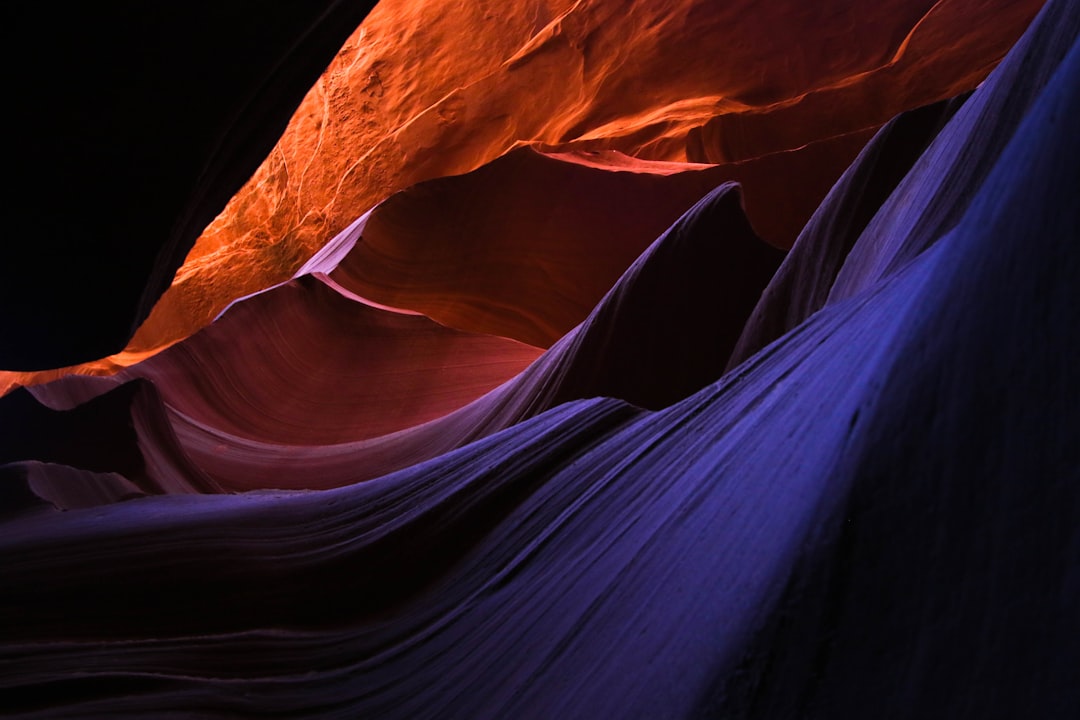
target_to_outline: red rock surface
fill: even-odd
[[[233,304],[214,324],[162,353],[109,378],[70,377],[22,391],[44,406],[31,411],[62,427],[89,414],[88,404],[120,407],[120,426],[169,426],[172,430],[125,445],[128,454],[146,458],[133,482],[130,467],[90,466],[94,470],[123,471],[122,482],[108,487],[109,477],[91,483],[105,497],[121,497],[133,487],[146,494],[236,491],[256,489],[325,489],[379,477],[487,437],[568,401],[609,395],[648,409],[666,407],[719,377],[753,304],[780,262],[782,253],[757,239],[744,214],[736,185],[726,183],[698,203],[647,248],[585,319],[538,359],[539,350],[510,340],[447,329],[422,316],[396,314],[351,301],[325,282],[334,259],[314,263],[320,270]],[[86,493],[51,488],[39,494],[63,508],[89,503]],[[194,483],[172,469],[176,464],[196,468]],[[360,223],[340,238],[341,252],[362,228]],[[129,411],[130,395],[137,392],[143,403]],[[502,379],[507,382],[478,398]],[[28,412],[15,407],[7,415]]]
[[[127,353],[79,370],[100,373],[167,346],[207,323],[231,300],[284,280],[314,251],[363,212],[395,192],[423,180],[471,171],[525,143],[551,150],[612,149],[643,159],[730,164],[774,154],[779,174],[792,182],[767,198],[754,185],[752,173],[736,164],[725,178],[744,181],[750,221],[767,240],[788,246],[824,192],[874,128],[901,111],[971,89],[994,66],[1041,3],[1036,0],[895,0],[873,4],[809,4],[794,0],[771,0],[746,7],[695,0],[667,0],[626,6],[594,0],[533,0],[513,7],[479,3],[466,6],[447,0],[383,0],[351,38],[304,101],[275,150],[197,243],[169,290],[129,347]],[[804,158],[805,145],[853,133],[823,165]],[[5,375],[0,388],[36,380],[24,375]]]
[[[289,445],[323,445],[362,440],[413,427],[457,409],[517,374],[539,356],[540,350],[511,340],[451,330],[422,316],[389,312],[349,300],[314,276],[304,276],[235,304],[219,320],[182,343],[95,386],[104,387],[142,377],[154,382],[170,410],[197,424],[242,438]],[[62,407],[71,403],[51,392],[53,406]]]
[[[638,160],[617,152],[542,154],[522,147],[467,175],[432,180],[395,195],[372,210],[356,245],[330,275],[344,288],[385,305],[419,311],[444,324],[464,330],[501,335],[546,348],[580,323],[632,262],[695,201],[736,173],[729,167]],[[829,167],[863,144],[862,136],[846,137],[807,149],[798,160],[770,156],[743,163],[744,189],[781,206],[787,192],[783,165]],[[818,202],[828,188],[807,188],[797,202]]]
[[[287,445],[238,437],[208,424],[237,422],[253,434],[282,432],[289,419],[318,424],[318,415],[295,405],[290,382],[320,396],[330,431],[361,403],[338,407],[320,379],[333,374],[343,396],[386,374],[374,358],[354,359],[366,372],[348,377],[360,338],[372,339],[371,311],[326,274],[356,251],[373,213],[356,220],[281,287],[237,301],[211,326],[115,378],[69,377],[0,397],[0,693],[5,717],[41,717],[562,718],[567,720],[729,717],[759,720],[1076,718],[1080,591],[1080,403],[1080,157],[1080,3],[1050,0],[1002,64],[968,97],[903,114],[883,127],[827,197],[775,275],[778,253],[756,237],[732,184],[713,189],[640,256],[584,320],[512,381],[436,421],[357,443]],[[396,328],[434,336],[432,322],[413,315]],[[393,372],[406,364],[395,340],[362,345],[389,350]],[[259,415],[277,399],[288,412],[266,427]],[[249,373],[267,386],[247,387],[234,374]],[[733,350],[747,357],[725,372]]]

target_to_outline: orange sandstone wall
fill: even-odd
[[[646,2],[524,0],[510,4],[480,0],[382,0],[308,94],[274,151],[203,235],[125,354],[80,368],[81,372],[106,372],[161,349],[205,325],[232,300],[286,279],[318,248],[370,207],[416,182],[471,171],[523,144],[547,151],[614,150],[642,159],[731,165],[723,177],[741,180],[740,167],[763,155],[794,159],[787,197],[759,203],[754,187],[746,187],[745,200],[751,222],[766,241],[788,246],[823,192],[858,150],[853,142],[839,143],[833,162],[820,164],[799,157],[806,147],[840,136],[862,137],[900,111],[963,92],[980,82],[1026,27],[1042,0],[884,0],[878,2],[779,0],[716,3],[709,0],[650,0]],[[8,373],[0,377],[0,391],[38,376]],[[776,204],[793,209],[777,217]]]

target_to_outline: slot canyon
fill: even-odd
[[[672,718],[1077,718],[1080,714],[1080,9],[1077,0],[520,0],[161,1],[12,6],[3,25],[10,170],[0,291],[0,716],[18,718]]]

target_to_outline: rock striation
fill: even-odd
[[[638,256],[581,322],[545,350],[366,305],[342,273],[376,211],[358,218],[286,284],[236,302],[210,327],[115,378],[68,377],[0,397],[0,696],[10,717],[169,716],[448,718],[1069,718],[1077,715],[1080,607],[1080,371],[1080,133],[1080,4],[1049,0],[1008,55],[968,97],[899,116],[885,125],[831,191],[786,258],[760,239],[733,183],[712,189]],[[211,400],[235,390],[208,381],[259,363],[233,347],[280,330],[297,334],[251,373],[292,367],[294,383],[317,382],[324,325],[371,317],[378,310],[432,342],[452,340],[462,357],[536,358],[501,386],[428,422],[363,441],[317,443],[338,426],[293,408],[313,435],[289,446],[283,424],[260,425],[247,405]],[[288,387],[246,389],[283,398]],[[351,426],[364,434],[384,417]],[[330,357],[325,372],[352,367]],[[223,327],[231,343],[211,343]]]

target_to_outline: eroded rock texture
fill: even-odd
[[[624,155],[517,151],[462,176],[421,183],[356,218],[286,282],[235,302],[210,327],[111,378],[68,376],[0,399],[0,697],[13,717],[168,716],[451,718],[1073,718],[1080,712],[1080,405],[1080,134],[1080,5],[1050,0],[1003,61],[971,95],[901,113],[878,130],[808,221],[787,257],[759,237],[746,196],[717,168],[674,166]],[[640,254],[620,270],[603,230],[618,196],[637,203],[688,196],[712,182],[670,227],[625,230]],[[520,256],[501,243],[517,215],[540,218],[545,195],[569,210],[520,235]],[[534,199],[515,183],[549,174],[573,188],[538,184]],[[514,211],[484,208],[500,192]],[[472,287],[493,293],[487,310]],[[539,328],[555,341],[525,337]]]
[[[121,350],[164,292],[195,241],[273,147],[307,90],[374,3],[336,0],[266,4],[249,0],[224,3],[196,0],[192,2],[76,4],[62,8],[29,2],[5,10],[2,35],[6,121],[10,129],[5,160],[11,181],[7,183],[4,256],[0,268],[0,369],[37,370],[92,360]]]
[[[891,0],[874,4],[777,0],[749,4],[678,0],[625,3],[606,0],[530,0],[509,6],[442,0],[383,0],[349,40],[303,101],[277,145],[223,212],[206,228],[167,292],[124,352],[79,369],[100,374],[136,362],[206,325],[232,300],[285,280],[330,238],[389,195],[423,181],[476,170],[524,144],[549,152],[615,150],[641,159],[720,164],[724,179],[743,183],[747,212],[757,233],[772,244],[789,247],[816,206],[876,128],[899,112],[953,96],[974,87],[999,60],[1041,4],[1040,0]],[[103,214],[108,221],[145,214],[159,225],[140,230],[140,252],[149,253],[131,287],[153,268],[155,284],[130,321],[142,320],[191,241],[235,188],[212,198],[215,208],[184,219],[184,242],[168,246],[169,262],[153,260],[164,230],[179,222],[170,206],[159,212],[151,202],[181,202],[174,185],[145,170],[137,159],[113,181],[111,157],[69,173],[72,185],[37,202],[49,207],[27,216],[40,229],[39,217],[56,217],[58,207],[75,224]],[[54,316],[36,315],[73,351],[23,360],[0,361],[3,369],[57,367],[76,354],[82,327],[100,327],[96,309],[22,280],[11,301],[56,303]],[[137,106],[131,122],[140,133],[161,130],[172,153],[183,159],[198,157],[174,138],[194,136],[187,118],[205,118],[205,105],[164,83],[162,110]],[[648,214],[651,230],[619,250],[623,265],[609,272],[600,294],[654,237],[702,194],[672,206],[672,199],[636,207],[636,215]],[[61,224],[49,254],[87,248],[69,264],[84,293],[118,282],[118,273],[87,280],[82,269],[100,244],[76,242]],[[79,359],[119,351],[118,330],[105,347],[100,335],[88,339]],[[188,84],[205,77],[231,93],[235,87],[210,70],[192,69]],[[51,197],[77,195],[89,211],[70,211]],[[0,380],[0,389],[45,378],[15,375]],[[328,14],[324,20],[340,34],[356,27]],[[112,257],[118,267],[136,263],[129,248]],[[548,344],[585,315],[587,304],[573,321],[546,335]],[[245,35],[229,53],[244,53],[258,41]],[[15,267],[45,267],[49,261],[37,254]],[[41,326],[29,313],[20,338]],[[218,47],[193,33],[190,47]],[[256,137],[247,125],[234,131],[246,142]],[[100,52],[99,41],[90,41],[84,53]],[[79,16],[71,21],[76,30],[89,22]],[[232,138],[220,147],[238,153]],[[125,212],[113,212],[117,197]],[[62,106],[52,116],[67,118]]]
[[[167,421],[161,443],[140,438],[137,447],[145,458],[181,456],[199,470],[200,481],[188,484],[172,463],[134,464],[140,474],[134,484],[148,494],[263,489],[329,488],[374,478],[436,456],[505,429],[567,401],[606,395],[646,408],[661,409],[719,378],[754,302],[780,262],[781,253],[758,239],[744,216],[736,186],[727,183],[712,191],[649,247],[582,322],[545,353],[515,341],[451,330],[422,317],[372,308],[340,294],[321,271],[235,303],[216,323],[159,355],[109,378],[70,377],[11,394],[0,416],[15,424],[25,413],[63,428],[87,414],[86,404],[119,403],[124,410],[113,421],[102,417],[97,433],[113,423],[122,436],[133,421],[125,400],[149,379],[161,399],[148,412]],[[87,501],[73,485],[71,498],[54,491],[46,498],[60,508],[76,507]],[[12,459],[57,462],[26,448],[30,454]],[[711,329],[704,339],[697,332],[705,324]],[[346,243],[359,227],[339,238]]]

